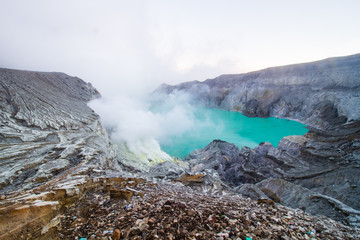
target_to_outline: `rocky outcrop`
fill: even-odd
[[[1,124],[0,139],[0,239],[54,239],[53,228],[59,224],[61,212],[75,201],[81,199],[85,191],[95,182],[97,177],[118,174],[126,176],[118,162],[114,150],[106,132],[102,126],[99,116],[86,104],[91,100],[100,96],[96,89],[78,78],[61,73],[47,73],[0,69],[0,120]]]
[[[207,174],[206,178],[214,183],[219,182],[228,190],[232,190],[257,200],[266,197],[285,205],[302,209],[313,214],[323,214],[346,224],[360,226],[359,201],[360,178],[358,174],[360,163],[360,54],[352,56],[328,59],[316,62],[271,68],[245,74],[225,75],[202,82],[194,81],[173,86],[163,85],[155,92],[169,94],[185,93],[190,95],[195,104],[241,112],[246,115],[254,117],[274,117],[292,119],[309,124],[309,132],[303,136],[289,136],[282,139],[276,149],[269,143],[262,143],[254,149],[246,147],[240,150],[234,145],[218,140],[214,141],[204,148],[193,152],[185,159],[189,165],[187,171],[193,174]]]
[[[120,170],[109,139],[105,130],[101,125],[99,116],[87,106],[87,102],[100,96],[96,89],[92,87],[90,83],[86,83],[80,79],[61,73],[48,73],[0,69],[0,117],[1,121],[0,142],[0,191],[4,196],[14,191],[29,189],[56,181],[62,178],[77,175],[98,175],[107,170]]]
[[[200,103],[208,107],[212,107],[235,111],[239,111],[248,116],[259,117],[273,117],[293,119],[318,128],[326,128],[334,125],[346,123],[360,118],[360,54],[350,56],[335,58],[309,63],[270,68],[254,72],[243,74],[223,75],[214,79],[209,79],[203,82],[195,81],[172,86],[163,84],[156,92],[169,94],[178,91],[190,94],[196,103]]]
[[[25,191],[19,192],[13,192],[0,202],[0,240],[23,239],[65,239],[60,237],[58,229],[61,229],[61,223],[64,218],[64,212],[69,208],[71,208],[79,202],[84,203],[90,199],[86,198],[94,192],[118,201],[123,201],[139,195],[143,196],[143,194],[132,188],[140,183],[146,182],[142,179],[130,178],[117,178],[95,177],[91,178],[84,175],[73,175],[58,179],[50,184]]]
[[[48,182],[70,171],[78,173],[90,170],[118,168],[106,131],[102,127],[97,114],[87,106],[87,102],[101,95],[92,87],[90,83],[86,83],[78,78],[61,73],[47,73],[0,69],[0,118],[1,122],[0,141],[0,193],[7,194],[11,191],[32,188]]]
[[[360,179],[357,173],[360,166],[359,161],[358,134],[349,134],[340,141],[331,142],[328,137],[326,141],[320,141],[320,132],[311,132],[303,136],[290,136],[282,139],[276,149],[269,143],[263,143],[253,149],[245,147],[240,150],[234,145],[220,140],[215,140],[203,149],[196,150],[185,159],[189,166],[185,171],[194,174],[206,174],[206,186],[221,184],[223,190],[236,192],[256,200],[266,197],[284,205],[301,209],[312,214],[319,214],[327,216],[349,225],[360,226],[360,189]]]

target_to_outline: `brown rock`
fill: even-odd
[[[147,221],[152,224],[156,222],[156,219],[154,218],[152,218]]]
[[[130,235],[137,235],[141,234],[141,231],[139,227],[134,227],[130,229]]]
[[[176,180],[180,182],[181,182],[185,185],[188,185],[192,183],[202,183],[203,181],[203,177],[206,175],[202,174],[192,175],[188,174],[184,174],[184,175],[180,177],[180,178]]]
[[[163,208],[165,211],[171,211],[172,209],[173,208],[169,205],[164,205]]]
[[[275,207],[275,204],[273,200],[263,199],[258,199],[257,202],[258,204],[262,204],[271,206]]]
[[[134,194],[134,192],[126,190],[110,189],[110,197],[113,199],[122,199],[127,201],[131,201],[132,198]]]
[[[281,203],[281,200],[279,196],[271,190],[267,188],[261,188],[262,191],[271,199],[275,202],[280,203]]]
[[[193,216],[197,213],[193,210],[189,210],[187,213],[188,216]]]
[[[119,229],[115,229],[113,233],[112,238],[114,240],[119,240],[120,238],[120,230]]]

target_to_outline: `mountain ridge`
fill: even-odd
[[[226,110],[239,111],[248,116],[255,117],[275,117],[295,120],[319,128],[331,127],[337,123],[343,123],[348,121],[360,119],[360,53],[349,57],[331,58],[310,63],[291,65],[271,68],[243,74],[233,75],[222,75],[213,79],[208,79],[202,82],[188,82],[175,85],[163,85],[154,92],[159,93],[170,93],[174,91],[181,91],[185,92],[193,97],[193,102],[199,103],[205,106],[219,108]],[[325,68],[315,66],[327,66]]]

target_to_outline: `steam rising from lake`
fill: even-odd
[[[171,142],[172,138],[181,136],[185,132],[194,127],[194,108],[189,103],[189,97],[185,94],[173,94],[168,96],[158,96],[146,97],[142,99],[129,97],[124,95],[110,98],[103,98],[94,100],[88,104],[101,116],[102,122],[110,135],[110,138],[116,143],[121,144],[125,144],[130,151],[137,153],[144,154],[151,158],[152,155],[170,158],[161,151],[159,142],[167,143]],[[162,111],[157,111],[159,106]]]
[[[220,139],[234,144],[240,148],[245,146],[253,148],[262,142],[269,142],[276,147],[278,143],[284,136],[304,134],[308,131],[303,124],[283,119],[269,118],[249,118],[237,112],[232,112],[216,109],[212,109],[191,105],[189,95],[179,92],[168,95],[153,95],[140,101],[125,96],[109,99],[99,99],[90,103],[91,107],[100,114],[104,124],[114,142],[124,145],[120,152],[129,151],[135,154],[132,159],[140,158],[154,162],[172,159],[168,156],[183,158],[196,149],[202,148],[215,139]]]

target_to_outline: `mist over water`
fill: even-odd
[[[209,144],[212,140],[217,139],[223,140],[234,144],[240,148],[245,146],[253,148],[262,142],[270,142],[275,148],[283,137],[291,135],[303,135],[308,131],[303,124],[293,121],[283,119],[269,118],[253,118],[247,117],[238,112],[233,112],[216,109],[203,108],[199,107],[195,109],[194,118],[194,123],[193,127],[179,136],[175,136],[169,140],[160,141],[161,148],[170,155],[182,158],[190,154],[193,150],[202,148]]]
[[[141,98],[135,98],[124,95],[114,97],[97,99],[88,104],[93,109],[100,115],[102,122],[114,143],[122,145],[121,149],[127,149],[134,155],[145,160],[149,159],[154,162],[161,160],[168,160],[172,158],[160,149],[159,142],[171,142],[173,138],[180,136],[194,127],[193,107],[189,103],[189,98],[184,94],[175,94],[167,96],[162,96],[154,95]],[[159,107],[160,111],[155,110]]]
[[[158,95],[154,94],[141,100],[125,96],[98,99],[91,102],[90,105],[101,117],[103,123],[109,133],[112,140],[116,143],[126,145],[126,148],[139,156],[145,156],[149,159],[169,159],[173,157],[183,158],[194,150],[205,147],[214,139],[220,139],[234,144],[240,148],[247,146],[252,148],[257,146],[260,142],[269,142],[276,147],[278,143],[284,136],[295,135],[303,135],[308,131],[303,124],[294,121],[272,118],[249,118],[237,112],[233,112],[216,109],[210,109],[192,105],[189,96],[178,92],[170,95]]]

